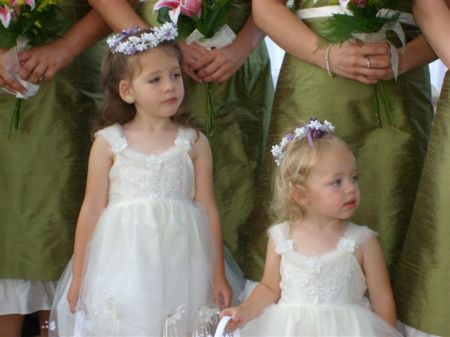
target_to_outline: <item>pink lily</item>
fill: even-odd
[[[169,12],[169,16],[172,22],[176,24],[178,20],[179,15],[182,14],[191,17],[195,16],[199,17],[201,14],[201,6],[202,0],[159,0],[154,6],[154,11],[158,10],[165,7],[172,8]]]
[[[11,14],[12,10],[9,8],[5,6],[0,6],[0,20],[5,28],[8,28],[9,25],[11,20]]]

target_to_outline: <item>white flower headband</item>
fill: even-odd
[[[167,41],[174,41],[178,34],[175,24],[170,23],[166,23],[161,26],[143,30],[136,26],[134,26],[117,34],[110,36],[107,40],[108,47],[113,54],[121,54],[131,56],[136,54],[158,46],[161,43]]]
[[[326,120],[322,123],[318,120],[312,117],[309,122],[305,124],[305,125],[295,129],[293,133],[291,133],[284,135],[280,143],[273,146],[271,151],[277,165],[278,166],[280,165],[284,155],[285,150],[287,146],[291,141],[295,140],[299,140],[306,137],[309,145],[313,147],[313,139],[321,138],[325,134],[330,134],[334,133],[335,127],[331,123]]]

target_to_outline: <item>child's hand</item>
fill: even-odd
[[[29,50],[23,51],[19,53],[19,59],[22,67],[20,73],[21,78],[28,81],[36,84],[42,80],[50,81],[54,77],[56,73],[69,65],[73,60],[76,55],[75,54],[65,40],[61,38],[50,43],[42,46],[35,47]]]
[[[80,287],[81,281],[73,278],[71,282],[67,297],[67,299],[69,304],[69,308],[71,313],[75,313],[79,296]]]
[[[220,317],[229,316],[231,317],[231,319],[228,323],[226,329],[227,332],[230,333],[239,328],[245,325],[251,318],[249,312],[245,308],[245,306],[241,305],[238,306],[225,309],[220,313]]]
[[[213,300],[216,305],[221,309],[229,307],[231,303],[232,293],[232,291],[227,282],[225,278],[225,277],[222,276],[220,277],[215,278],[213,288]]]

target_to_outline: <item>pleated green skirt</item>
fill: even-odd
[[[404,246],[395,283],[395,294],[399,319],[409,325],[426,332],[442,336],[450,336],[450,186],[450,73],[447,72],[442,89],[433,125],[425,163],[410,224]]]
[[[100,99],[99,69],[104,50],[100,45],[96,45],[76,59],[70,66],[60,73],[49,83],[42,83],[38,94],[23,102],[19,132],[13,131],[8,137],[11,114],[16,99],[8,94],[0,94],[0,278],[12,278],[34,280],[58,280],[59,276],[72,252],[75,226],[84,191],[87,166],[87,158],[90,145],[90,128],[97,109],[97,104]],[[65,17],[70,26],[90,9],[86,1],[63,1],[62,7]]]

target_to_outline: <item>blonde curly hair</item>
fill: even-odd
[[[271,206],[271,210],[278,221],[292,221],[304,217],[305,213],[305,209],[295,201],[293,196],[294,190],[305,189],[308,176],[311,170],[316,163],[319,156],[325,150],[339,144],[343,146],[351,151],[347,144],[340,138],[334,134],[327,133],[313,140],[313,146],[310,145],[306,137],[292,140],[286,147],[284,151],[283,157],[275,173],[273,189],[274,193]]]

